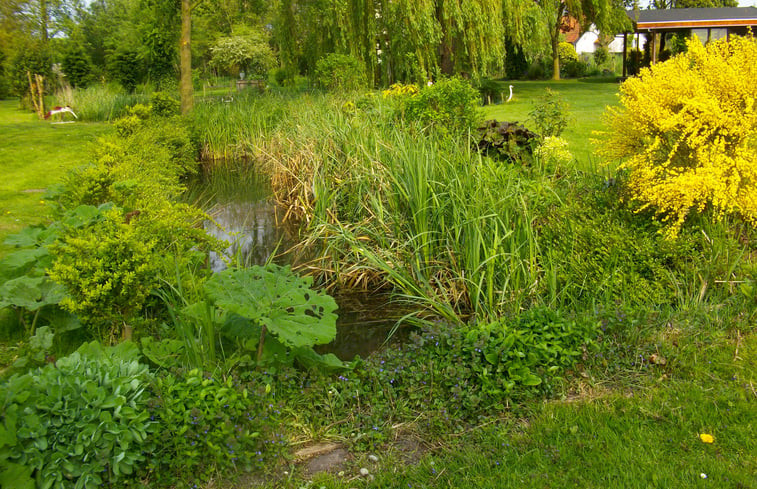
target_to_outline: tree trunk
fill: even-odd
[[[40,0],[39,4],[40,12],[40,33],[42,41],[46,46],[48,39],[48,29],[49,17],[47,7],[47,0]]]
[[[193,92],[191,62],[191,4],[190,0],[181,0],[181,25],[180,48],[180,87],[181,113],[185,115],[191,112],[193,107]]]
[[[450,32],[450,24],[446,21],[443,6],[443,2],[437,2],[436,12],[436,16],[442,31],[442,37],[441,44],[439,48],[439,57],[441,72],[448,76],[452,76],[454,73],[454,65],[452,40]],[[431,72],[427,76],[431,77]]]
[[[552,80],[560,80],[560,71],[559,48],[559,35],[553,35],[551,40],[552,46],[553,68],[553,73]]]

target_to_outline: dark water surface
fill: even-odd
[[[207,171],[187,183],[186,200],[200,206],[212,217],[212,221],[206,221],[205,226],[208,233],[232,244],[225,251],[225,257],[212,254],[209,259],[212,270],[216,272],[224,270],[228,260],[249,266],[265,264],[269,260],[282,265],[288,264],[291,258],[284,252],[296,243],[297,230],[279,223],[283,212],[273,204],[268,180],[251,169],[240,170],[230,169],[238,165],[227,165],[231,168],[222,167]],[[359,355],[364,358],[381,347],[395,324],[407,311],[390,302],[389,294],[358,291],[336,291],[331,293],[338,305],[337,336],[332,343],[316,348],[321,353],[333,353],[343,360],[350,360]],[[407,334],[401,329],[392,340],[399,340]]]

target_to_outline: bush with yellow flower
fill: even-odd
[[[640,204],[640,210],[652,209],[667,226],[664,231],[668,237],[675,238],[690,213],[711,210],[716,220],[728,215],[736,215],[753,224],[757,223],[757,108],[754,101],[757,96],[757,39],[750,37],[734,37],[730,41],[723,39],[703,46],[696,38],[690,41],[688,51],[642,71],[640,75],[623,83],[620,90],[621,107],[608,108],[606,118],[610,129],[603,133],[599,153],[606,159],[622,160],[621,167],[628,170],[628,185],[631,197]]]

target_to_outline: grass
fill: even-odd
[[[534,104],[548,88],[559,94],[569,105],[569,124],[562,136],[568,141],[570,150],[576,158],[580,167],[587,170],[594,170],[597,166],[590,140],[592,132],[603,129],[602,116],[606,107],[619,104],[617,95],[619,86],[613,79],[587,79],[552,81],[503,82],[502,89],[506,97],[508,93],[508,85],[513,84],[513,99],[508,103],[483,106],[485,118],[509,121],[517,121],[529,127],[528,118]]]
[[[49,215],[42,196],[48,186],[59,182],[68,170],[86,161],[89,145],[98,136],[105,134],[110,128],[104,124],[96,123],[51,124],[47,121],[40,121],[30,112],[18,109],[18,101],[2,100],[0,104],[0,132],[3,136],[0,145],[0,161],[2,161],[3,177],[0,183],[0,243],[9,235],[29,225],[43,222]],[[0,253],[8,250],[0,247]]]
[[[679,313],[616,325],[616,331],[607,330],[601,353],[576,367],[576,374],[565,384],[561,399],[525,402],[473,427],[462,427],[432,434],[413,432],[412,424],[397,429],[397,438],[377,453],[381,461],[375,466],[363,456],[344,469],[344,477],[322,474],[315,477],[314,487],[340,488],[363,487],[429,488],[434,487],[470,487],[493,488],[511,487],[652,488],[693,487],[757,488],[757,340],[751,318],[724,317],[699,311],[693,318]],[[294,465],[289,471],[291,479],[269,487],[302,487],[302,475]],[[356,479],[359,467],[370,467],[376,480]],[[406,451],[410,439],[426,453],[413,457]],[[703,443],[698,436],[704,433],[714,436],[714,444]],[[425,419],[418,419],[415,425],[425,425]]]

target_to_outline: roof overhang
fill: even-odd
[[[634,24],[637,31],[661,30],[670,30],[696,28],[729,27],[738,27],[757,26],[757,8],[751,7],[738,7],[736,8],[700,8],[657,10],[628,10],[627,14]]]

